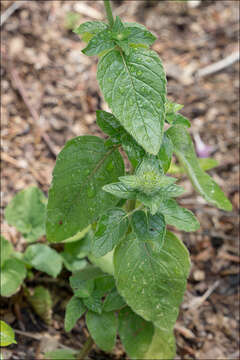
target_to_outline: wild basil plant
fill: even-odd
[[[83,270],[74,272],[70,280],[74,295],[66,308],[65,327],[69,332],[78,319],[85,313],[87,327],[95,343],[104,351],[111,351],[114,346],[117,333],[130,358],[172,359],[175,353],[175,343],[173,331],[183,297],[190,268],[189,252],[181,241],[167,228],[167,224],[187,232],[199,229],[199,223],[192,212],[178,205],[176,198],[184,193],[184,188],[176,184],[178,179],[169,175],[173,153],[189,177],[194,187],[206,201],[226,211],[231,211],[231,204],[215,181],[203,170],[195,152],[194,146],[188,131],[190,121],[178,112],[183,106],[168,100],[167,95],[165,71],[158,54],[149,49],[156,37],[141,24],[124,22],[119,17],[113,18],[109,1],[104,1],[109,22],[91,21],[81,24],[75,31],[87,44],[83,51],[87,56],[99,55],[97,78],[105,100],[112,112],[97,110],[97,124],[108,137],[106,140],[95,136],[80,136],[68,141],[58,156],[48,199],[46,229],[48,242],[65,242],[65,250],[78,256],[84,253],[88,255],[89,263]]]

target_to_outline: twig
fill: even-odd
[[[51,141],[49,137],[46,133],[42,131],[38,125],[39,120],[39,116],[37,112],[34,107],[32,107],[25,89],[21,80],[15,68],[11,70],[11,75],[14,82],[21,96],[29,111],[32,116],[40,134],[42,138],[47,145],[52,154],[56,157],[58,153],[58,151],[54,145]]]
[[[218,279],[203,295],[199,297],[195,297],[191,300],[190,304],[186,304],[185,307],[189,308],[187,309],[195,310],[203,304],[206,299],[210,296],[215,289],[219,286],[220,282]]]
[[[1,19],[0,26],[2,26],[13,13],[23,5],[26,1],[27,0],[22,0],[24,1],[16,1],[10,6],[8,8],[2,15],[1,13]]]
[[[239,52],[240,51],[236,51],[234,52],[225,58],[220,61],[217,62],[198,70],[195,76],[198,77],[203,77],[217,72],[231,65],[237,61],[238,61],[240,57]]]

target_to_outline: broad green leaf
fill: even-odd
[[[219,208],[228,211],[232,211],[232,206],[230,202],[225,195],[221,189],[209,175],[202,170],[199,164],[198,159],[196,155],[193,143],[190,136],[185,128],[181,126],[176,125],[171,127],[167,132],[171,139],[173,143],[174,147],[174,151],[180,162],[184,167],[193,185],[198,192],[203,196],[205,200]]]
[[[121,51],[115,50],[110,51],[100,59],[98,66],[98,72],[97,77],[106,101],[121,124],[146,151],[156,155],[159,151],[162,139],[165,113],[166,79],[161,61],[155,52],[147,49],[138,48],[140,49],[131,49],[129,55],[125,55]]]
[[[158,154],[158,157],[161,163],[161,165],[165,173],[167,172],[170,166],[172,158],[173,150],[173,145],[169,137],[164,133],[162,144]]]
[[[116,284],[119,292],[133,311],[148,321],[152,321],[155,325],[165,331],[172,329],[176,321],[178,315],[179,307],[182,301],[190,268],[190,263],[188,251],[180,240],[174,235],[168,231],[166,234],[165,241],[160,253],[153,248],[148,243],[140,241],[134,234],[130,234],[126,239],[119,244],[114,253],[114,263]]]
[[[94,289],[95,285],[94,280],[98,277],[102,276],[103,272],[98,268],[93,266],[88,266],[82,270],[75,273],[74,274],[74,275],[70,277],[70,284],[74,291],[75,295],[83,298],[84,297],[89,297],[92,293]]]
[[[159,214],[153,215],[147,214],[143,211],[137,211],[132,215],[132,219],[131,219],[133,230],[139,240],[150,243],[156,251],[160,251],[163,245],[165,237],[166,231],[166,224],[163,216]]]
[[[102,296],[97,293],[93,292],[90,297],[83,298],[82,300],[84,304],[90,311],[95,313],[97,314],[101,314],[102,312]]]
[[[96,344],[104,351],[111,351],[115,344],[116,335],[117,331],[117,320],[115,314],[112,312],[105,312],[100,315],[92,312],[88,311],[86,318],[86,323],[89,331]]]
[[[5,261],[9,259],[10,258],[13,251],[13,247],[11,243],[2,236],[0,234],[0,241],[1,257],[0,255],[1,268],[4,265]]]
[[[108,28],[108,26],[106,23],[99,21],[89,21],[82,24],[73,31],[75,33],[79,35],[81,35],[83,41],[87,42],[90,41],[93,36]]]
[[[211,169],[214,168],[219,165],[219,164],[217,160],[212,158],[198,158],[199,164],[202,169],[202,170],[206,171]]]
[[[110,252],[105,255],[105,256],[98,258],[95,257],[91,254],[88,255],[88,258],[91,262],[92,263],[97,266],[103,271],[108,274],[113,275],[114,274],[113,259],[113,251]]]
[[[13,344],[16,344],[14,331],[13,330],[7,323],[1,320],[0,321],[0,345],[1,347],[6,346]]]
[[[98,222],[96,231],[94,237],[92,241],[92,252],[95,257],[99,257],[103,256],[110,251],[117,245],[124,235],[128,227],[128,218],[126,217],[126,213],[123,209],[119,208],[113,208],[106,211],[101,217]]]
[[[198,230],[200,226],[200,225],[197,219],[191,211],[185,208],[179,206],[175,200],[173,199],[167,199],[162,202],[161,203],[159,209],[158,207],[158,212],[163,214],[165,218],[167,224],[173,225],[174,226],[181,230],[183,230],[187,232],[194,231]]]
[[[149,46],[153,44],[156,39],[156,38],[150,31],[141,29],[142,28],[136,27],[132,27],[133,26],[129,27],[124,28],[129,31],[129,35],[127,37],[128,43],[139,44],[144,44]]]
[[[142,147],[138,145],[134,139],[128,134],[125,131],[125,135],[124,133],[121,138],[121,142],[123,149],[127,155],[130,162],[134,170],[137,167],[142,160],[145,155],[145,152]]]
[[[136,197],[136,192],[127,188],[123,183],[119,182],[118,183],[114,183],[103,186],[103,190],[117,197],[127,199],[135,199]]]
[[[82,230],[77,233],[73,236],[63,241],[63,243],[70,243],[81,240],[82,239],[87,235],[91,228],[91,225],[89,225]]]
[[[71,331],[73,327],[74,327],[76,323],[81,317],[84,313],[86,310],[86,308],[81,299],[77,298],[78,297],[73,296],[68,303],[66,307],[66,309],[64,321],[64,327],[67,332]]]
[[[165,359],[170,360],[174,358],[176,351],[175,338],[172,330],[170,331],[163,331],[155,326],[154,333],[154,337],[153,335],[152,341],[147,351],[142,357],[142,359],[143,359],[150,360],[148,359],[154,360]]]
[[[6,260],[2,268],[1,269],[1,291],[0,295],[2,296],[9,297],[16,293],[23,281],[26,276],[26,269],[23,263],[17,259],[11,258],[7,260]]]
[[[88,44],[82,51],[84,54],[90,56],[97,55],[103,52],[103,51],[112,49],[115,47],[115,43],[112,37],[111,31],[106,29],[97,34],[90,40]]]
[[[60,255],[53,249],[46,245],[42,244],[36,244],[28,247],[24,254],[24,260],[37,270],[45,272],[49,275],[55,277],[59,274],[62,268],[62,259]]]
[[[50,242],[58,242],[66,239],[74,235],[96,220],[105,211],[109,208],[114,206],[117,202],[116,198],[102,190],[102,187],[108,183],[115,182],[119,176],[124,175],[124,164],[121,156],[116,148],[106,149],[103,140],[94,136],[82,136],[69,140],[58,156],[55,168],[54,168],[52,185],[50,190],[47,211],[47,222],[46,226],[47,232],[47,237]]]
[[[56,350],[45,353],[44,356],[46,360],[74,360],[76,359],[74,355],[76,352],[76,351],[69,349],[56,349]]]
[[[87,261],[83,259],[80,259],[76,258],[70,254],[66,252],[62,252],[59,254],[63,257],[62,258],[64,265],[67,269],[68,270],[72,272],[77,272],[75,271],[81,270],[86,267],[87,263]]]
[[[47,200],[41,190],[36,187],[30,187],[23,190],[16,194],[6,208],[5,213],[5,217],[7,221],[10,225],[15,226],[29,242],[35,241],[45,234],[45,227],[46,205]]]
[[[98,125],[103,131],[104,132],[110,136],[118,135],[124,132],[125,134],[125,131],[123,127],[121,126],[119,122],[114,115],[108,112],[102,110],[98,110],[96,111],[97,119],[97,123]]]
[[[124,300],[119,294],[115,288],[106,296],[106,297],[104,301],[102,310],[106,312],[113,311],[115,311],[125,306],[126,306],[126,304]]]
[[[133,312],[129,307],[126,307],[119,312],[119,333],[121,341],[127,353],[131,359],[143,359],[143,356],[149,348],[151,344],[154,333],[154,327],[152,323],[145,320]]]
[[[49,325],[51,324],[52,316],[52,301],[51,296],[49,290],[41,286],[37,286],[34,290],[34,292],[32,295],[28,294],[27,297],[28,302],[29,302],[38,316],[45,321],[45,323]]]

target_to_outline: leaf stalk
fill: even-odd
[[[110,27],[112,27],[114,23],[113,13],[112,12],[110,0],[104,0],[105,12],[106,10],[107,17]]]

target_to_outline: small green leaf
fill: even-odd
[[[126,304],[124,300],[119,294],[115,288],[106,296],[106,297],[104,301],[102,310],[106,312],[119,310],[121,308],[124,306],[126,306]]]
[[[69,243],[64,244],[64,250],[65,252],[70,254],[73,257],[79,259],[81,259],[87,256],[90,251],[92,238],[94,234],[92,230],[90,225],[90,229],[89,231],[85,236],[85,237],[77,241],[76,241]]]
[[[93,36],[108,28],[108,26],[106,23],[99,21],[89,21],[82,24],[73,31],[75,33],[79,35],[81,35],[83,41],[87,42],[90,41]]]
[[[129,35],[127,37],[128,43],[139,44],[144,44],[149,46],[153,44],[156,39],[156,38],[150,31],[141,29],[142,28],[136,27],[126,27],[126,31],[127,29],[129,31]]]
[[[96,111],[97,119],[97,123],[98,125],[103,131],[104,132],[110,136],[118,135],[124,132],[125,134],[125,131],[123,127],[121,126],[119,122],[114,115],[108,112],[102,110],[98,110]]]
[[[64,265],[67,269],[68,270],[72,272],[77,272],[75,271],[82,270],[87,265],[87,261],[83,259],[80,259],[76,258],[70,254],[66,252],[61,252],[60,254],[62,257]]]
[[[86,316],[86,321],[88,329],[91,335],[95,342],[102,350],[107,351],[111,351],[115,344],[117,329],[117,320],[115,314],[112,312],[105,312],[100,315],[89,311]]]
[[[191,211],[182,207],[180,207],[174,199],[167,199],[162,202],[161,203],[159,209],[158,207],[158,212],[163,214],[165,218],[167,224],[173,225],[174,226],[181,230],[188,232],[192,231],[196,231],[200,226],[199,222]]]
[[[161,61],[156,53],[147,49],[140,48],[136,49],[132,48],[127,56],[118,50],[111,50],[99,60],[97,77],[106,101],[121,124],[146,151],[156,155],[159,151],[162,139],[165,113],[166,80]]]
[[[172,102],[167,99],[166,102],[166,114],[170,114],[175,113],[182,109],[185,106],[183,105]]]
[[[114,183],[103,186],[103,190],[117,197],[127,199],[135,199],[137,194],[135,191],[131,190],[130,190],[123,184],[119,182],[120,183]]]
[[[176,351],[175,338],[172,330],[170,331],[163,331],[155,326],[154,333],[154,335],[152,339],[152,341],[147,351],[142,358],[143,359],[149,360],[149,359],[153,360],[166,359],[170,360],[174,358]]]
[[[117,245],[124,235],[128,227],[128,220],[126,217],[126,213],[123,209],[119,208],[113,208],[108,210],[101,217],[98,222],[95,234],[93,239],[92,246],[92,252],[95,257],[99,257],[103,256],[110,251]]]
[[[29,302],[38,316],[45,321],[45,323],[49,325],[51,324],[52,316],[52,301],[50,293],[47,289],[41,286],[39,286],[34,289],[34,293],[32,295],[28,294],[27,297],[28,302]]]
[[[217,167],[219,164],[217,160],[212,158],[198,158],[199,164],[203,171],[204,169],[204,171],[211,170],[213,168]]]
[[[188,251],[180,240],[171,233],[167,231],[164,243],[160,253],[153,248],[146,242],[139,240],[134,234],[130,234],[127,238],[118,245],[114,253],[114,269],[117,288],[119,292],[133,311],[148,321],[152,321],[155,325],[164,331],[168,331],[173,328],[177,318],[180,305],[182,301],[190,268],[190,261]]]
[[[198,159],[196,155],[193,143],[190,136],[184,127],[177,125],[171,127],[167,132],[171,139],[173,143],[174,147],[174,151],[180,162],[184,167],[193,185],[198,192],[203,196],[205,200],[219,208],[228,211],[232,211],[232,206],[230,202],[225,195],[221,189],[209,175],[202,170],[199,164]]]
[[[26,276],[26,269],[23,263],[17,259],[11,258],[7,260],[6,260],[2,268],[1,269],[1,296],[9,297],[16,293],[23,281]]]
[[[121,341],[128,355],[133,359],[142,359],[144,354],[145,354],[151,344],[154,332],[154,327],[152,323],[145,320],[133,312],[129,307],[126,307],[119,312],[119,333]]]
[[[113,251],[110,252],[105,255],[105,256],[98,258],[95,257],[91,254],[88,255],[88,260],[89,258],[90,262],[97,266],[104,272],[108,274],[113,275],[114,274],[113,259]]]
[[[182,115],[177,113],[178,114],[171,113],[173,114],[167,114],[166,117],[166,121],[171,124],[174,125],[180,125],[184,126],[188,128],[191,127],[191,123],[190,122],[187,118]]]
[[[169,137],[164,133],[162,144],[158,154],[158,157],[161,163],[161,165],[165,173],[167,172],[170,166],[172,158],[173,150],[173,145]]]
[[[64,321],[64,327],[66,332],[68,332],[72,330],[76,323],[81,317],[83,315],[86,310],[86,308],[83,303],[82,300],[77,297],[73,296],[68,303],[66,307],[66,311]]]
[[[13,253],[13,247],[11,243],[2,236],[0,236],[0,244],[1,254],[0,258],[1,264],[1,268],[4,265],[5,261],[9,259],[10,258],[12,253]]]
[[[16,344],[14,331],[13,330],[8,324],[1,320],[0,321],[0,345],[1,347],[6,346],[13,344]]]
[[[91,295],[94,289],[95,285],[94,280],[98,277],[102,276],[103,272],[98,268],[93,266],[88,266],[82,270],[75,273],[74,274],[74,275],[70,277],[70,284],[74,291],[75,295],[83,298],[88,297]]]
[[[163,245],[165,237],[166,231],[166,224],[163,216],[159,214],[154,215],[148,214],[143,211],[136,211],[132,216],[131,220],[133,229],[138,239],[145,242],[149,242],[153,246],[156,251],[160,251]]]
[[[116,16],[112,29],[113,34],[114,33],[118,33],[118,34],[125,30],[124,24],[122,22],[120,17],[118,16]]]
[[[82,300],[84,304],[90,311],[95,313],[97,314],[101,314],[102,312],[102,299],[101,301],[102,296],[97,293],[93,292],[90,297],[83,298]]]
[[[74,360],[76,359],[74,355],[76,352],[76,351],[68,349],[56,349],[56,350],[45,353],[44,356],[46,360]]]
[[[124,174],[124,164],[121,156],[116,148],[106,149],[103,140],[94,136],[80,136],[67,142],[63,149],[58,156],[55,168],[54,168],[52,185],[50,190],[47,211],[47,222],[46,226],[47,232],[47,237],[50,242],[58,242],[67,239],[83,229],[97,219],[103,212],[112,207],[117,203],[117,199],[111,195],[102,190],[102,187],[108,183],[117,181],[118,177]]]
[[[6,208],[5,213],[5,217],[7,221],[10,225],[15,226],[30,243],[38,239],[45,234],[45,227],[46,205],[47,200],[41,190],[36,187],[30,187],[26,189],[19,192],[15,196],[11,201]]]
[[[62,259],[60,255],[53,249],[46,245],[42,244],[36,244],[28,247],[24,254],[24,260],[37,270],[45,272],[49,275],[55,277],[59,274],[62,268]]]
[[[88,45],[81,51],[86,55],[91,56],[100,54],[104,51],[112,49],[115,47],[115,43],[113,39],[112,40],[112,35],[110,30],[104,30],[94,36],[89,42]]]

